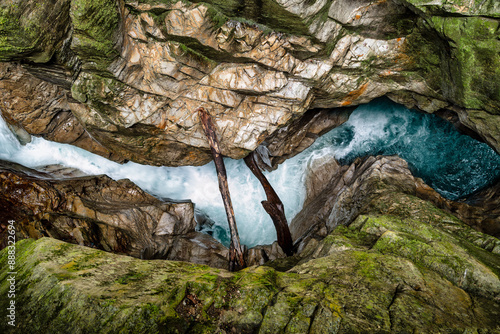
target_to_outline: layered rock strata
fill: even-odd
[[[174,203],[161,201],[146,193],[128,180],[115,181],[105,176],[86,176],[57,179],[47,173],[39,172],[2,161],[0,167],[0,209],[5,217],[15,220],[18,238],[38,238],[46,236],[86,246],[145,259],[153,258],[188,261],[223,268],[227,267],[227,249],[209,236],[196,231],[196,223],[194,219],[194,208],[192,202]],[[5,248],[7,231],[2,228],[2,243]]]
[[[209,160],[208,147],[194,110],[201,106],[208,110],[216,121],[224,155],[240,159],[263,144],[275,164],[309,145],[312,137],[283,135],[289,125],[299,120],[308,110],[358,105],[385,94],[399,102],[429,112],[446,108],[464,125],[499,151],[499,100],[498,71],[500,64],[498,32],[499,10],[495,0],[468,3],[407,1],[338,0],[334,1],[267,1],[259,2],[217,1],[199,2],[177,1],[60,0],[52,4],[37,2],[0,2],[2,22],[0,44],[0,61],[21,61],[23,69],[15,69],[24,77],[26,70],[46,82],[46,87],[34,85],[41,100],[35,110],[45,105],[44,113],[60,110],[61,121],[40,121],[36,126],[19,114],[24,106],[31,105],[28,94],[16,94],[18,102],[2,108],[2,112],[10,122],[32,134],[46,134],[55,140],[72,143],[114,159],[168,166],[202,164]],[[18,92],[26,84],[7,77],[10,84],[0,88],[7,92]],[[75,128],[71,133],[61,134],[71,126]],[[46,88],[55,93],[41,94]]]
[[[39,136],[49,140],[74,145],[113,160],[121,162],[125,159],[114,154],[90,136],[71,110],[85,107],[73,99],[67,90],[71,84],[69,74],[63,68],[59,68],[57,73],[62,79],[57,84],[37,78],[31,74],[24,68],[18,64],[10,63],[0,63],[0,88],[2,92],[0,99],[2,115],[21,143],[31,142],[31,135]],[[55,75],[56,69],[50,68],[51,80]]]
[[[500,240],[475,231],[427,202],[395,191],[392,201],[382,200],[379,204],[390,205],[393,209],[389,214],[370,213],[358,216],[349,227],[340,226],[321,241],[310,241],[301,254],[283,261],[275,261],[267,266],[251,267],[236,273],[183,262],[138,260],[48,238],[21,241],[16,245],[17,269],[16,319],[30,319],[17,322],[16,330],[23,331],[103,333],[118,331],[164,333],[340,333],[363,332],[477,332],[494,333],[500,331],[500,271]],[[9,283],[6,279],[8,252],[4,249],[0,254],[0,293],[7,293]],[[0,303],[0,316],[6,317],[8,298],[1,298]],[[0,323],[1,332],[8,333],[12,330],[5,321]],[[495,244],[491,251],[480,244],[480,240]],[[407,207],[408,201],[399,201],[400,196],[411,199],[412,207]]]

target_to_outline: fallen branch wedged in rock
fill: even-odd
[[[204,132],[208,140],[209,144],[215,164],[219,183],[219,187],[226,211],[231,237],[231,241],[229,253],[229,270],[234,271],[246,267],[242,248],[240,242],[229,191],[227,179],[227,175],[220,149],[215,130],[215,127],[209,114],[203,107],[197,108],[197,110]]]
[[[260,182],[263,187],[266,194],[267,200],[261,202],[262,205],[271,218],[275,226],[277,233],[277,239],[279,245],[287,256],[293,255],[293,242],[284,211],[284,206],[279,197],[276,193],[267,179],[261,171],[256,162],[254,156],[254,151],[244,158],[245,163]]]

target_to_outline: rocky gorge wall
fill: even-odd
[[[154,333],[265,333],[433,332],[441,331],[462,333],[466,331],[492,333],[500,332],[500,240],[470,227],[464,221],[470,222],[480,217],[498,222],[498,188],[487,189],[480,208],[446,200],[411,174],[405,161],[394,156],[359,159],[349,166],[341,166],[333,159],[318,160],[310,168],[307,181],[308,197],[303,209],[290,225],[296,248],[295,256],[285,257],[276,245],[252,247],[245,254],[249,268],[233,273],[227,272],[227,249],[210,237],[193,231],[192,203],[165,203],[144,193],[125,180],[116,182],[103,177],[85,176],[60,180],[26,168],[22,173],[4,163],[0,175],[2,188],[7,190],[0,198],[0,209],[16,220],[17,234],[38,238],[19,241],[16,245],[16,306],[17,328],[0,321],[1,332],[14,333],[34,331],[72,333],[106,333],[147,331]],[[9,254],[7,248],[0,252],[0,294],[6,295],[10,287],[7,261]],[[1,298],[0,315],[5,319],[9,298]],[[146,260],[151,257],[183,261]],[[134,255],[142,260],[114,253]]]
[[[240,159],[261,145],[267,146],[271,157],[288,156],[310,144],[315,136],[322,132],[321,122],[310,132],[306,129],[294,135],[280,136],[309,110],[356,105],[386,95],[399,102],[428,112],[447,111],[447,115],[476,134],[499,152],[499,114],[500,89],[497,78],[500,65],[498,30],[499,4],[493,0],[479,2],[375,1],[273,1],[251,2],[223,1],[192,2],[184,1],[77,1],[62,0],[50,2],[28,1],[5,1],[1,3],[0,60],[15,62],[2,65],[3,116],[14,126],[33,134],[76,145],[118,161],[129,160],[150,164],[172,166],[209,162],[208,147],[194,110],[201,105],[213,115],[220,134],[223,154]]]
[[[392,184],[386,179],[381,182],[368,182],[380,196],[357,197],[355,201],[369,203],[349,226],[339,226],[322,239],[309,238],[297,255],[231,273],[223,269],[177,261],[140,260],[63,242],[52,238],[19,241],[16,247],[17,269],[16,330],[2,321],[0,327],[7,334],[34,331],[68,333],[115,333],[119,332],[184,333],[398,333],[406,332],[498,333],[500,310],[500,240],[475,231],[453,216],[444,212],[428,202],[406,193],[413,186],[407,182]],[[6,248],[0,252],[0,294],[5,295],[9,288],[6,272],[8,253]],[[374,181],[378,172],[396,163],[395,168],[403,168],[404,162],[377,159],[369,173]],[[9,299],[3,297],[0,301],[0,316],[5,319]],[[406,179],[401,169],[400,180]]]
[[[398,102],[443,117],[500,152],[500,5],[496,0],[476,1],[365,0],[347,1],[132,1],[98,0],[4,1],[0,1],[0,112],[21,141],[28,142],[32,135],[74,145],[119,162],[130,160],[146,164],[171,166],[204,164],[211,159],[205,137],[194,110],[201,105],[214,117],[224,155],[238,159],[257,149],[272,167],[309,146],[320,134],[346,121],[353,107],[384,95]],[[500,240],[499,183],[473,196],[466,202],[447,201],[409,172],[407,163],[396,157],[366,157],[344,167],[334,160],[317,160],[307,173],[307,202],[290,226],[297,254],[287,259],[276,244],[256,247],[245,251],[249,268],[237,273],[227,273],[227,249],[208,235],[197,232],[192,202],[175,203],[154,198],[128,181],[30,169],[3,161],[0,165],[0,212],[16,221],[19,238],[35,238],[18,242],[18,317],[19,331],[88,333],[150,331],[154,333],[217,332],[301,333],[390,332],[500,332]],[[7,294],[7,250],[0,252],[0,295]],[[1,311],[5,312],[7,299],[1,298]],[[3,224],[0,228],[2,241],[7,231]],[[13,331],[2,321],[2,332]]]

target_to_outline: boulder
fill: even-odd
[[[191,202],[175,203],[162,201],[146,193],[127,179],[115,181],[106,176],[84,176],[59,179],[45,172],[40,172],[5,162],[1,162],[0,175],[0,184],[3,191],[0,195],[0,210],[11,219],[16,220],[16,230],[18,238],[38,238],[46,236],[86,246],[145,259],[155,258],[190,261],[194,263],[209,264],[216,267],[227,267],[228,249],[209,236],[195,231],[194,208]],[[3,249],[6,245],[8,232],[5,225],[1,231]]]

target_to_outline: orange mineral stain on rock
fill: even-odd
[[[158,128],[165,130],[164,129],[166,128],[167,124],[166,116],[164,113],[161,118],[159,125],[158,123]]]
[[[360,95],[364,93],[364,92],[368,86],[368,82],[366,82],[366,83],[362,85],[356,90],[352,91],[346,95],[346,97],[342,100],[341,105],[342,106],[346,106],[351,105],[353,101],[357,99]]]

